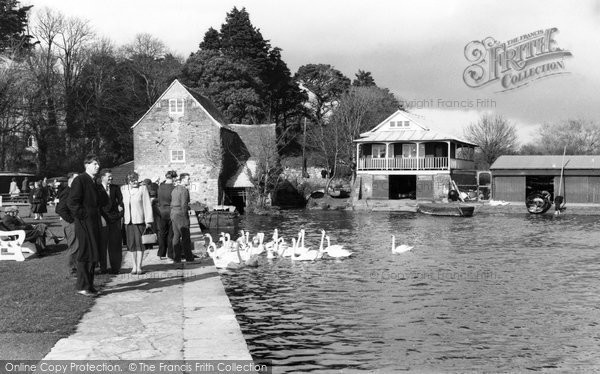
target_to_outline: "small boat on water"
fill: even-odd
[[[469,217],[473,216],[475,206],[461,203],[450,202],[450,203],[417,203],[418,211],[424,214],[434,215],[439,216],[452,216]]]
[[[202,231],[213,229],[232,227],[235,228],[238,224],[240,215],[234,206],[216,206],[212,211],[204,210],[196,210],[196,216],[200,227]]]

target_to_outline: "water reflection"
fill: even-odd
[[[284,217],[245,217],[240,227],[254,232],[270,232],[275,226],[286,239],[297,234],[298,229],[305,228],[307,246],[318,247],[321,228],[327,230],[333,241],[356,253],[349,259],[296,263],[286,260],[263,261],[259,268],[226,273],[222,278],[254,358],[274,360],[275,372],[293,372],[355,370],[416,371],[509,370],[515,371],[556,369],[571,371],[600,366],[600,331],[598,324],[600,313],[600,253],[597,248],[600,237],[599,217],[572,216],[492,215],[480,214],[471,219],[423,216],[407,213],[359,213],[340,211],[320,212],[287,212]],[[391,234],[396,234],[397,244],[405,243],[416,246],[413,252],[399,255],[391,254]]]

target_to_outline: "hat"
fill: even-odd
[[[6,207],[4,211],[7,213],[10,212],[18,212],[18,210],[19,210],[17,206],[9,206],[7,207]]]

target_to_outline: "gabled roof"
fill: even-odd
[[[398,110],[369,131],[361,134],[359,139],[354,140],[354,142],[361,143],[386,142],[401,142],[424,141],[454,141],[469,145],[478,146],[475,144],[455,136],[450,135],[435,131],[431,131],[425,123],[424,119],[401,110]],[[391,121],[409,121],[410,126],[394,127],[389,126]]]
[[[180,83],[176,78],[169,86],[146,112],[131,128],[135,128],[148,114],[163,98],[170,91],[176,87],[180,87],[190,94],[190,95],[196,102],[206,113],[213,121],[218,127],[226,127],[224,117],[212,102],[207,98],[197,91],[186,86]]]
[[[490,166],[490,170],[495,169],[546,169],[562,169],[563,165],[563,155],[502,155]],[[575,169],[600,169],[600,155],[566,155],[564,158],[564,168],[572,170]]]
[[[262,151],[263,153],[266,146],[271,149],[276,149],[276,129],[275,124],[245,125],[247,124],[230,124],[229,128],[237,133],[246,146],[251,157],[258,157]]]

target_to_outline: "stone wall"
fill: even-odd
[[[182,86],[176,85],[166,92],[133,129],[134,147],[134,170],[139,174],[141,179],[148,178],[154,180],[163,179],[167,170],[175,170],[179,173],[189,173],[191,178],[190,193],[191,201],[199,201],[210,206],[218,204],[219,188],[218,180],[221,170],[221,160],[220,127],[210,116]],[[180,99],[184,98],[184,109],[182,114],[174,115],[169,113],[169,99]],[[183,160],[172,160],[171,151],[183,152]]]

